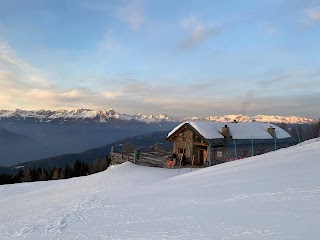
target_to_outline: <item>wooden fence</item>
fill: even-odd
[[[141,153],[140,156],[139,160],[135,160],[134,154],[133,153],[129,154],[113,153],[111,155],[111,163],[114,164],[119,164],[123,163],[127,161],[141,165],[151,166],[156,167],[163,167],[166,161],[167,156],[171,155],[169,154],[171,153],[156,153],[152,152],[154,153]]]

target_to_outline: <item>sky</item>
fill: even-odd
[[[235,1],[197,0],[119,0],[115,1],[89,0],[30,0],[26,1],[14,0],[0,0],[0,109],[24,109],[28,110],[47,109],[69,109],[86,108],[102,110],[112,108],[121,113],[166,114],[173,117],[222,115],[229,114],[243,114],[252,116],[260,114],[273,115],[296,115],[314,118],[320,117],[320,0],[270,0],[266,1],[242,0]]]

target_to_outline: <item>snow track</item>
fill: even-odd
[[[145,167],[127,163],[111,167],[103,172],[85,177],[54,181],[16,184],[0,186],[0,239],[241,239],[245,240],[256,239],[319,239],[320,209],[320,141],[301,146],[296,146],[247,159],[223,164],[208,168],[190,172],[190,169],[180,169],[180,176],[177,169],[166,169]]]

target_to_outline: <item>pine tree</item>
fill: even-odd
[[[0,174],[0,185],[6,184],[10,184],[14,183],[14,180],[12,176],[6,173],[2,174]]]
[[[37,172],[35,168],[35,167],[30,171],[31,181],[36,181],[38,179]]]
[[[100,159],[96,159],[92,164],[90,171],[90,173],[96,173],[100,171]]]
[[[134,149],[133,144],[132,146],[131,142],[127,142],[123,145],[122,150],[122,152],[126,154],[133,153]]]
[[[59,179],[59,168],[55,167],[52,169],[51,178],[51,179],[55,180]]]
[[[80,176],[81,168],[81,162],[78,160],[76,160],[76,162],[74,166],[73,174],[72,175],[73,177],[77,177]]]
[[[29,169],[28,168],[24,168],[23,171],[23,176],[21,177],[21,181],[24,182],[31,182],[32,180],[31,173]]]

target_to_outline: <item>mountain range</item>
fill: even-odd
[[[270,116],[266,115],[246,116],[241,114],[220,116],[196,117],[187,117],[177,118],[171,117],[165,114],[157,115],[149,115],[138,113],[132,115],[119,113],[112,109],[104,110],[81,109],[73,110],[64,110],[66,109],[51,111],[53,110],[30,110],[32,111],[17,109],[15,110],[0,110],[0,121],[22,121],[35,122],[45,124],[67,124],[71,122],[84,124],[91,123],[111,123],[117,120],[128,122],[141,122],[148,123],[171,122],[198,121],[210,121],[229,122],[235,120],[242,122],[247,122],[254,121],[279,123],[294,124],[304,124],[315,123],[317,120],[298,116]]]

